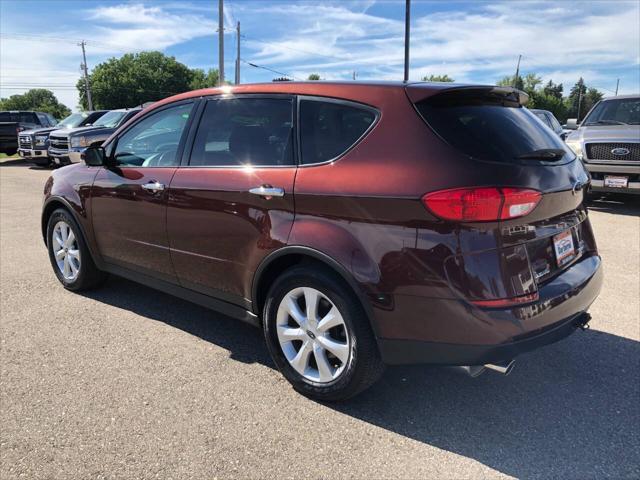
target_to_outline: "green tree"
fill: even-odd
[[[313,73],[308,76],[307,80],[312,81],[317,81],[321,79],[319,74],[315,73]]]
[[[422,77],[422,81],[435,82],[455,82],[455,80],[447,75],[447,74],[442,75],[438,75],[430,74],[432,75]]]
[[[94,109],[110,109],[136,106],[151,101],[155,101],[171,95],[190,90],[192,81],[196,75],[192,70],[172,57],[167,56],[158,51],[133,53],[126,54],[119,58],[112,58],[96,66],[92,71],[89,77],[91,87]],[[88,108],[88,103],[85,95],[84,80],[80,79],[77,83],[82,108]]]
[[[195,68],[191,70],[192,76],[189,87],[193,90],[214,87],[218,86],[219,78],[219,74],[218,69],[210,69],[206,72],[202,69]]]
[[[39,111],[49,113],[59,120],[69,115],[71,112],[69,108],[59,102],[52,91],[45,89],[32,89],[23,94],[17,95],[13,95],[7,98],[0,99],[0,110],[18,110]]]
[[[520,90],[524,90],[524,82],[522,77],[520,75],[516,80],[514,75],[511,76],[506,76],[501,79],[497,82],[497,85],[502,86],[513,86]]]
[[[578,108],[580,107],[580,121],[585,111],[583,101],[587,91],[587,88],[585,84],[584,80],[581,76],[578,81],[574,85],[571,89],[565,103],[566,104],[568,117],[573,118],[578,118]]]
[[[562,100],[563,94],[563,87],[562,83],[558,84],[554,84],[550,79],[544,87],[543,91],[545,95],[554,97],[557,99]]]

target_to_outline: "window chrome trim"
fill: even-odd
[[[298,166],[302,168],[307,167],[311,167],[329,164],[338,161],[346,155],[358,145],[377,125],[382,115],[379,109],[363,103],[331,97],[304,95],[297,95],[297,115],[296,122],[297,124]],[[303,163],[301,146],[302,146],[300,122],[301,107],[300,104],[303,101],[312,101],[337,104],[368,111],[374,114],[374,120],[364,132],[346,149],[336,157],[321,162],[309,163]]]

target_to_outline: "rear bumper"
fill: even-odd
[[[463,343],[463,339],[467,332],[460,331],[461,343],[445,343],[407,339],[377,339],[383,361],[388,364],[406,364],[423,363],[439,365],[480,365],[510,360],[523,353],[555,342],[569,335],[587,320],[586,311],[599,294],[603,280],[600,256],[592,256],[583,260],[547,284],[539,290],[540,297],[537,302],[517,308],[503,309],[480,310],[473,308],[467,310],[469,328],[473,329],[475,324],[479,321],[485,324],[491,324],[492,328],[513,331],[515,326],[517,334],[508,336],[504,341],[480,345]]]

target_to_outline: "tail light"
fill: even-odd
[[[443,190],[426,194],[422,197],[422,201],[426,208],[442,219],[457,221],[476,222],[507,220],[524,216],[534,210],[541,198],[541,193],[536,190],[506,187],[472,187],[466,188]]]

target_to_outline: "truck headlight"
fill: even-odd
[[[44,146],[46,143],[48,137],[46,136],[40,136],[36,135],[35,138],[35,145],[40,146]]]
[[[87,137],[81,136],[79,137],[71,137],[70,142],[70,146],[73,147],[87,147],[89,144],[89,140]]]
[[[565,143],[576,155],[579,159],[583,159],[583,154],[581,141],[569,140]]]

